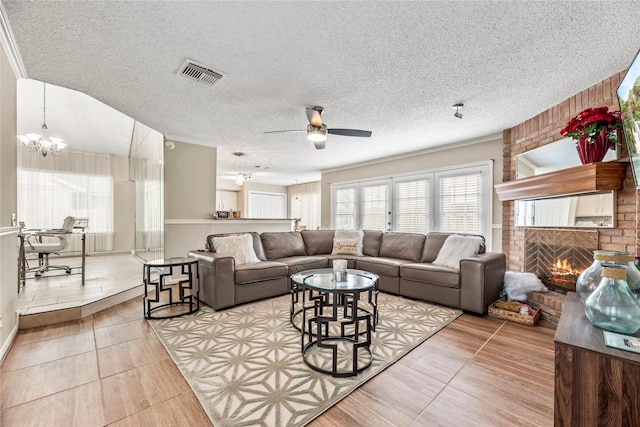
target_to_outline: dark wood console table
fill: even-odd
[[[602,329],[593,326],[586,317],[583,305],[575,292],[569,292],[555,336],[555,392],[554,401],[555,409],[554,418],[556,426],[631,426],[640,424],[640,354],[616,349],[605,346]]]

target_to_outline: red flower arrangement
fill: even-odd
[[[608,149],[613,149],[618,141],[617,130],[622,126],[620,111],[608,111],[608,107],[600,107],[598,108],[587,108],[571,119],[567,124],[560,132],[561,135],[570,137],[577,141],[576,146],[579,156],[583,164],[602,161]]]

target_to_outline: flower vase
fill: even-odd
[[[611,142],[608,137],[608,133],[606,130],[602,130],[596,137],[592,139],[587,134],[580,137],[576,145],[577,152],[582,164],[584,165],[596,162],[601,162],[605,157],[607,152],[611,147]]]

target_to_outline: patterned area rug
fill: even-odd
[[[301,335],[289,322],[291,296],[283,296],[240,306],[217,312],[205,305],[198,313],[180,318],[149,321],[215,426],[304,426],[344,397],[458,317],[462,311],[391,295],[379,293],[379,322],[372,336],[373,361],[370,367],[355,377],[338,378],[315,372],[304,364],[301,354]]]

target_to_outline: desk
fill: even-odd
[[[26,282],[26,266],[25,243],[25,239],[31,236],[51,236],[63,234],[80,234],[81,236],[82,247],[81,254],[81,268],[80,266],[81,282],[83,287],[85,284],[85,272],[86,250],[86,234],[84,230],[80,231],[67,232],[40,230],[23,229],[18,233],[19,243],[18,270],[18,275],[17,292],[20,293],[21,286],[25,286]],[[70,267],[74,269],[79,267]]]

